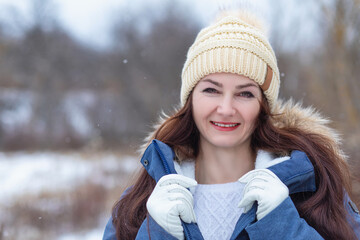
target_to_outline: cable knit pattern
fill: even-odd
[[[217,184],[199,184],[195,187],[194,194],[194,209],[197,219],[197,223],[205,240],[225,240],[230,238],[235,228],[237,221],[242,213],[243,209],[236,207],[242,198],[244,185],[239,182],[231,182],[233,183]]]

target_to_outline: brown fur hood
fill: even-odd
[[[318,134],[322,136],[326,141],[326,145],[334,150],[335,153],[342,159],[346,161],[347,157],[341,149],[341,139],[337,131],[329,126],[331,121],[323,116],[313,107],[303,107],[301,103],[296,103],[292,100],[285,101],[281,100],[278,100],[275,106],[274,110],[275,116],[273,117],[275,125],[278,127],[292,127],[297,128],[307,133],[312,134]]]
[[[279,127],[291,127],[296,128],[310,134],[318,134],[322,136],[327,140],[326,145],[333,149],[336,154],[342,159],[346,161],[346,156],[343,152],[340,147],[341,143],[341,139],[338,134],[334,129],[329,126],[330,120],[322,116],[315,108],[311,107],[303,107],[301,103],[296,103],[292,100],[285,101],[281,100],[277,100],[274,109],[274,115],[273,119],[276,126]],[[158,127],[169,117],[163,113],[158,122],[154,127],[154,131],[149,134],[145,139],[145,144],[139,149],[139,153],[143,153],[150,142],[153,138],[155,132]],[[179,157],[181,162],[182,157]]]

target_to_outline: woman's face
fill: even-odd
[[[193,91],[193,117],[200,134],[200,142],[205,141],[217,147],[234,148],[232,147],[250,146],[251,134],[253,133],[256,120],[260,111],[261,91],[257,83],[250,79],[240,75],[229,73],[217,73],[208,75],[199,81]]]

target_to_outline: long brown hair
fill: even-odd
[[[288,153],[294,150],[300,150],[305,152],[314,166],[317,186],[317,191],[312,194],[301,193],[292,195],[291,197],[301,217],[321,235],[324,239],[356,239],[354,232],[347,222],[347,212],[344,206],[344,191],[350,192],[350,180],[348,167],[346,163],[334,148],[333,139],[325,135],[308,132],[294,126],[277,126],[275,122],[279,115],[271,115],[268,103],[263,95],[263,99],[260,103],[261,107],[256,128],[253,133],[251,145],[254,150],[261,149],[276,153]],[[146,202],[156,184],[144,168],[136,182],[113,208],[113,223],[116,229],[117,240],[134,239],[140,226],[146,217]],[[160,140],[172,147],[178,155],[185,157],[196,158],[199,151],[199,134],[192,116],[192,93],[184,107],[163,122],[151,138]]]

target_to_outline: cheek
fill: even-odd
[[[195,123],[199,129],[199,120],[200,122],[203,114],[201,110],[202,110],[201,105],[201,104],[195,96],[194,95],[192,107],[192,112],[193,118],[195,122]]]
[[[196,124],[197,125],[201,123],[203,120],[204,122],[204,118],[206,118],[206,111],[205,107],[200,104],[194,104],[193,107],[193,112],[192,112],[194,120]]]
[[[254,125],[258,117],[260,110],[260,106],[257,102],[256,104],[254,104],[247,106],[246,111],[243,112],[245,112],[244,115],[245,120],[252,125]]]
[[[192,106],[193,112],[193,117],[196,122],[203,120],[201,119],[205,117],[206,117],[209,107],[209,105],[207,99],[202,96],[197,96],[199,95],[195,94],[194,93]]]

